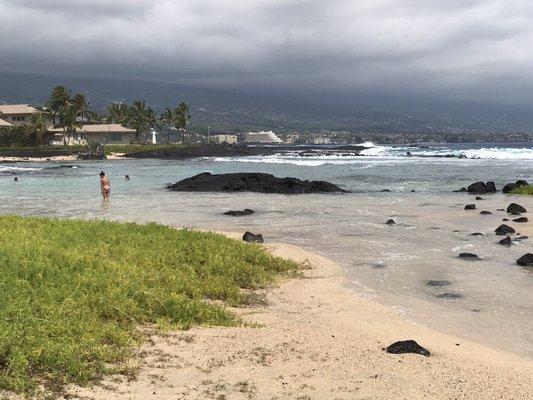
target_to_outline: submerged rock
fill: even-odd
[[[263,193],[294,194],[317,193],[347,192],[345,190],[331,183],[324,181],[314,181],[302,180],[295,178],[279,178],[269,174],[259,173],[242,173],[212,174],[207,172],[190,177],[168,186],[167,189],[175,191],[204,192],[246,192],[244,191]]]
[[[493,213],[489,211],[481,211],[480,214],[483,215],[490,215]]]
[[[250,209],[246,209],[242,210],[231,210],[224,213],[224,215],[237,216],[241,216],[250,215],[254,213],[254,211]]]
[[[520,236],[514,239],[519,241],[528,239],[528,236]]]
[[[495,231],[496,235],[506,235],[510,234],[515,233],[515,229],[507,225],[503,224],[502,223]]]
[[[483,233],[477,232],[470,234],[470,236],[484,236]]]
[[[392,344],[385,349],[387,353],[394,354],[404,354],[408,353],[419,354],[424,356],[429,357],[431,353],[426,349],[419,345],[416,341],[412,340],[407,340],[403,341],[399,341]]]
[[[526,267],[532,267],[533,265],[533,254],[531,253],[527,253],[518,259],[516,262],[518,265]]]
[[[474,204],[469,204],[465,205],[464,209],[467,210],[474,210],[476,209],[476,205]]]
[[[507,237],[503,239],[498,242],[500,245],[511,246],[512,244],[512,240],[508,235]]]
[[[475,199],[478,200],[483,200],[483,198],[479,196],[476,196]]]
[[[388,219],[386,222],[387,225],[393,225],[397,223],[392,219]]]
[[[462,298],[462,295],[461,295],[457,293],[443,293],[436,296],[436,297],[440,299],[457,299]]]
[[[527,211],[524,207],[516,203],[512,203],[508,206],[507,211],[507,213],[514,215],[518,215],[522,213],[526,213]]]
[[[464,187],[458,190],[453,190],[453,192],[467,192],[467,188]]]
[[[526,217],[520,217],[512,220],[515,222],[522,223],[528,222],[528,218]]]
[[[465,252],[466,253],[461,253],[457,256],[460,258],[464,259],[477,260],[481,260],[481,258],[477,255],[473,253],[469,253]]]
[[[451,283],[450,281],[444,280],[428,280],[426,283],[427,286],[437,287],[441,287],[450,285]]]
[[[262,243],[264,242],[262,234],[254,234],[248,231],[243,235],[243,241],[251,243]]]

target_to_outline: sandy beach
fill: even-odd
[[[426,327],[409,322],[389,308],[355,295],[346,285],[346,279],[341,268],[330,260],[292,245],[274,243],[266,245],[275,255],[291,258],[307,266],[301,278],[286,281],[258,296],[258,304],[247,308],[233,310],[243,318],[247,326],[230,328],[195,328],[191,330],[152,335],[138,351],[131,365],[138,368],[138,375],[134,380],[123,377],[109,377],[93,388],[69,388],[70,397],[89,399],[375,399],[531,399],[533,391],[533,362],[434,331]],[[413,339],[432,352],[430,356],[388,354],[382,349],[395,341]]]

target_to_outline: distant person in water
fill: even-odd
[[[100,177],[101,191],[103,196],[104,202],[108,202],[109,201],[110,189],[110,181],[103,171],[100,172]]]
[[[131,180],[130,179],[129,175],[125,175],[124,179],[127,181]]]
[[[14,180],[16,182],[18,182],[18,177],[15,177]]]

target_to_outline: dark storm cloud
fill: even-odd
[[[131,77],[152,80],[176,81],[223,85],[256,84],[260,85],[328,88],[352,90],[380,90],[394,92],[415,92],[479,98],[512,100],[531,99],[533,91],[533,3],[528,0],[291,0],[117,0],[112,2],[103,0],[0,0],[0,68],[27,72],[55,72],[94,76]]]

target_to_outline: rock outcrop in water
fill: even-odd
[[[254,234],[248,231],[243,235],[243,241],[251,243],[262,243],[264,242],[262,234]]]
[[[168,189],[175,191],[204,192],[250,192],[267,193],[290,194],[324,193],[343,192],[347,191],[331,183],[324,181],[314,181],[302,180],[295,178],[279,178],[269,174],[261,173],[239,173],[213,174],[206,172],[197,175],[167,186]]]
[[[512,240],[508,235],[507,237],[503,239],[498,242],[500,245],[511,246],[512,244]]]
[[[515,229],[505,224],[501,224],[495,231],[496,235],[506,235],[510,234],[515,233]]]
[[[469,204],[465,205],[464,209],[467,210],[474,210],[476,209],[476,205],[474,204]]]
[[[481,260],[481,259],[478,255],[471,253],[461,253],[457,256],[462,259],[475,260]]]
[[[243,216],[250,215],[254,213],[254,211],[250,209],[246,209],[242,210],[231,210],[224,213],[224,215],[237,216]]]
[[[392,344],[385,349],[386,353],[397,354],[404,354],[408,353],[419,354],[424,356],[429,357],[431,353],[426,349],[418,344],[415,340],[406,340],[404,341],[399,341]]]
[[[524,207],[516,203],[511,203],[508,207],[506,212],[512,215],[518,215],[522,213],[526,213],[527,211]]]
[[[528,182],[524,180],[519,180],[514,183],[509,183],[504,186],[502,190],[503,193],[509,193],[513,191],[513,190],[522,186],[527,186],[528,184]]]
[[[531,253],[527,253],[521,257],[516,261],[518,265],[525,267],[533,267],[533,254]]]
[[[494,182],[476,182],[468,186],[467,190],[469,193],[480,194],[491,193],[495,193],[496,191],[496,187]]]

